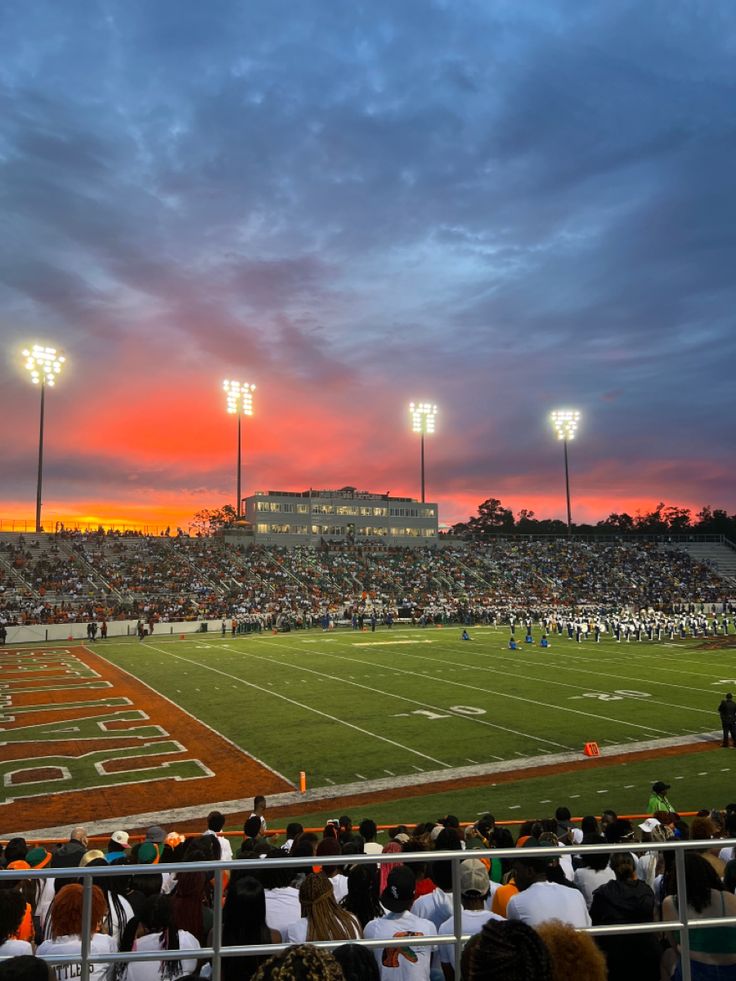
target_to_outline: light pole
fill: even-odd
[[[227,413],[232,414],[237,414],[237,500],[236,513],[238,520],[241,516],[241,415],[253,416],[253,395],[256,385],[232,380],[224,380],[223,385],[227,400]]]
[[[25,368],[29,372],[32,383],[41,387],[38,465],[35,526],[37,533],[41,532],[42,484],[45,407],[45,386],[54,387],[56,380],[66,359],[59,354],[55,348],[35,344],[29,349],[24,349],[22,353],[25,358]]]
[[[571,507],[567,443],[575,438],[576,433],[581,414],[576,410],[556,410],[551,413],[551,420],[558,439],[563,441],[564,455],[568,535],[572,534]]]
[[[412,431],[420,434],[421,501],[425,503],[425,459],[424,442],[425,434],[433,434],[435,430],[435,418],[437,414],[437,406],[431,403],[421,402],[410,402],[409,409],[412,425]]]

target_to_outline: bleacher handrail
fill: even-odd
[[[282,858],[235,859],[226,861],[174,862],[164,864],[120,865],[33,869],[0,871],[0,879],[26,879],[71,878],[83,880],[81,955],[50,955],[43,958],[50,963],[81,963],[81,977],[88,977],[90,964],[139,961],[158,961],[175,959],[212,959],[212,980],[221,981],[222,957],[243,954],[273,954],[288,948],[291,944],[225,947],[221,943],[224,890],[224,872],[243,869],[249,864],[263,863],[264,867],[302,869],[313,864],[309,856],[294,857],[286,855]],[[93,878],[120,876],[123,869],[127,875],[191,872],[206,872],[214,875],[212,947],[182,949],[175,951],[120,952],[113,954],[91,955],[91,919]],[[671,840],[663,842],[629,842],[523,848],[525,859],[577,854],[583,849],[586,853],[637,853],[643,851],[675,851],[677,911],[680,919],[670,921],[581,928],[581,932],[604,935],[679,931],[683,981],[691,981],[688,913],[684,857],[687,850],[707,850],[708,841]],[[469,858],[519,858],[520,850],[515,848],[438,851],[431,853],[433,861],[449,861],[452,865],[452,896],[454,933],[447,936],[447,940],[455,944],[456,963],[459,964],[463,945],[470,937],[461,931],[462,913],[460,883],[460,863]],[[319,856],[317,860],[321,866],[396,863],[396,853],[360,855]],[[698,929],[736,925],[736,916],[697,919]],[[359,940],[354,942],[367,948],[402,946],[406,939]],[[427,861],[427,853],[402,853],[402,864]],[[437,945],[437,936],[411,938],[417,946]],[[330,949],[343,945],[344,941],[324,941],[313,946]],[[712,839],[724,847],[736,847],[736,839]]]

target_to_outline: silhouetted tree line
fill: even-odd
[[[643,513],[639,512],[634,516],[627,513],[612,513],[605,519],[593,524],[572,524],[573,533],[586,534],[664,535],[671,534],[719,534],[736,542],[736,514],[728,515],[726,510],[706,505],[693,516],[691,509],[665,505],[662,501],[651,512]],[[476,516],[452,526],[451,533],[463,537],[483,538],[509,534],[532,535],[545,535],[566,534],[567,526],[564,521],[555,519],[537,519],[533,511],[521,508],[516,517],[510,508],[504,507],[499,499],[490,498],[479,505]]]

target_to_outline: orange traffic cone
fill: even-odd
[[[598,744],[595,742],[587,742],[584,746],[584,755],[591,757],[596,757],[600,756],[600,752]]]

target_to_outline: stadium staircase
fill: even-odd
[[[84,547],[75,548],[73,544],[68,542],[61,542],[59,546],[59,553],[66,556],[83,572],[95,591],[95,596],[108,596],[113,595],[121,601],[125,598],[123,593],[111,585],[86,552]]]
[[[736,589],[736,545],[725,539],[721,542],[680,542],[677,546],[680,550],[684,551],[694,560],[708,566],[716,571],[720,577],[726,581],[732,588]]]

